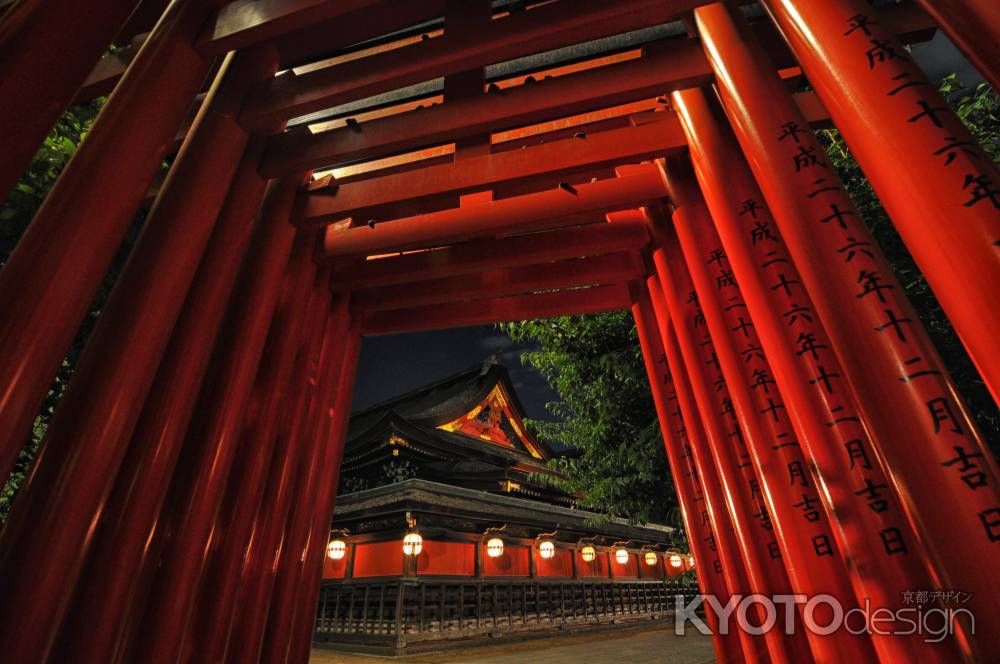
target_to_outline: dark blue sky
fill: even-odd
[[[493,354],[499,354],[502,362],[510,369],[517,393],[530,417],[551,419],[543,406],[557,397],[538,372],[521,364],[520,355],[524,347],[515,344],[495,326],[489,325],[429,332],[366,338],[363,343],[353,407],[358,410],[478,364]],[[982,78],[942,33],[938,33],[929,43],[913,45],[913,55],[930,78],[935,81],[955,71],[969,87],[982,82]]]

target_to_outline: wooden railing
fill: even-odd
[[[408,643],[457,639],[595,624],[605,624],[661,617],[673,611],[677,594],[689,600],[697,594],[697,587],[670,580],[615,581],[600,579],[397,579],[381,581],[375,579],[325,582],[320,596],[315,633],[316,641],[366,644],[399,650]]]

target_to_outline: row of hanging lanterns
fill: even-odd
[[[416,556],[422,552],[423,544],[422,536],[411,526],[411,530],[405,534],[402,545],[404,556]],[[345,557],[347,546],[345,540],[339,537],[330,541],[327,546],[327,556],[332,560],[340,560]],[[504,540],[500,537],[496,536],[489,539],[486,543],[486,552],[489,558],[497,558],[503,555],[504,549]],[[544,559],[552,559],[555,554],[555,544],[550,540],[543,540],[539,545],[539,556]],[[593,562],[597,556],[596,548],[588,544],[579,549],[581,558],[584,562]],[[624,548],[618,547],[613,550],[615,559],[618,564],[627,564],[630,553]],[[675,569],[683,568],[685,562],[684,557],[678,554],[671,554],[668,559],[669,566]],[[643,558],[645,563],[650,566],[656,566],[658,559],[658,554],[653,551],[645,551]],[[687,562],[689,567],[694,568],[695,562],[693,556],[688,555]]]
[[[486,552],[489,557],[496,558],[502,556],[504,549],[504,542],[502,538],[498,537],[493,537],[488,540],[486,544]],[[549,540],[544,540],[539,545],[539,554],[542,559],[550,559],[554,557],[555,553],[555,546],[553,542]]]

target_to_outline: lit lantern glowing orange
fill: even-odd
[[[503,553],[504,549],[504,543],[502,539],[498,537],[494,537],[488,541],[486,547],[487,555],[492,558],[500,557]]]
[[[327,553],[328,557],[333,560],[339,560],[344,558],[346,551],[346,543],[340,539],[336,539],[328,542]]]
[[[669,561],[671,567],[676,568],[681,568],[683,565],[683,560],[681,556],[675,554],[670,556]]]
[[[655,566],[658,558],[656,552],[649,551],[644,554],[644,558],[645,562],[648,566]]]
[[[629,554],[624,548],[620,548],[615,551],[615,559],[618,564],[626,564],[629,559]]]
[[[539,553],[542,559],[550,559],[554,557],[555,551],[555,547],[552,541],[543,541],[539,547]]]
[[[405,535],[403,542],[403,554],[409,556],[415,556],[420,554],[422,550],[422,538],[420,534],[416,532],[410,532]]]
[[[584,562],[591,562],[595,560],[596,556],[596,549],[592,546],[588,545],[581,548],[581,557]]]
[[[695,566],[695,560],[693,556],[688,556],[688,563],[689,567],[693,569]]]

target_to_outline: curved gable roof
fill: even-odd
[[[524,411],[515,391],[506,367],[491,359],[483,364],[452,375],[370,407],[353,415],[348,432],[348,443],[368,431],[391,412],[415,425],[450,432],[455,435],[486,441],[521,453],[530,458],[545,460],[553,455],[552,450],[529,434],[523,427]],[[493,439],[483,430],[487,427],[461,426],[460,419],[468,422],[479,414],[488,399],[496,400],[498,393],[506,412],[499,420],[500,428],[508,432]]]

